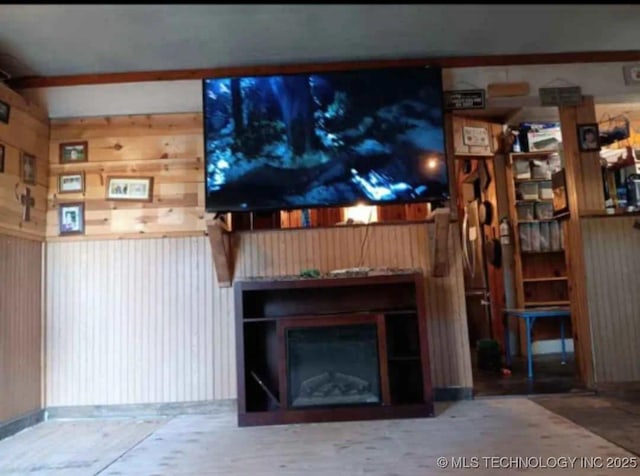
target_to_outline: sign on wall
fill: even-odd
[[[570,86],[566,87],[555,87],[539,88],[539,95],[542,106],[576,106],[582,104],[582,96],[581,87],[577,86]]]
[[[485,89],[475,89],[473,90],[460,90],[444,91],[444,106],[445,110],[483,109],[486,107],[485,96]]]

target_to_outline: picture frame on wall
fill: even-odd
[[[20,166],[20,175],[22,183],[34,185],[36,184],[36,157],[23,151],[21,155]]]
[[[4,173],[5,165],[5,146],[2,144],[0,144],[0,173]]]
[[[67,173],[59,175],[58,180],[58,193],[84,193],[85,189],[85,176],[84,172],[78,172],[76,173]]]
[[[84,234],[85,230],[84,203],[80,202],[75,203],[61,203],[59,206],[59,236]]]
[[[578,124],[577,127],[578,140],[579,150],[584,152],[597,151],[601,149],[598,123],[590,123],[588,124]]]
[[[153,197],[153,177],[108,177],[107,184],[107,190],[106,199],[115,201],[120,200],[124,201],[151,202]]]
[[[9,122],[11,108],[9,104],[3,101],[0,101],[0,122],[6,124],[10,123]]]
[[[61,164],[88,162],[88,141],[79,141],[77,142],[73,142],[61,143],[59,146],[59,160]]]

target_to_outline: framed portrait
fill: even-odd
[[[5,161],[5,146],[1,144],[0,145],[0,173],[4,173]]]
[[[20,173],[21,179],[23,183],[28,184],[35,185],[36,181],[36,158],[32,155],[24,152],[21,154],[20,169]]]
[[[9,123],[10,112],[11,108],[9,104],[3,101],[0,101],[0,122],[7,124]]]
[[[67,173],[59,175],[58,180],[58,193],[83,193],[85,189],[85,175],[83,171],[78,173]]]
[[[581,124],[577,125],[578,142],[580,151],[588,152],[591,151],[599,151],[601,147],[600,144],[599,129],[597,123],[592,123],[588,124]]]
[[[59,146],[59,161],[63,164],[84,162],[88,161],[88,141],[82,141],[80,142],[75,142],[61,143]]]
[[[152,201],[153,195],[153,177],[108,177],[107,184],[107,191],[106,200],[120,200],[131,201],[148,202]]]
[[[85,223],[84,216],[84,203],[79,202],[77,203],[61,203],[59,206],[59,235],[65,235],[84,234]]]

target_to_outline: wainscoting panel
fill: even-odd
[[[582,218],[582,229],[587,277],[587,290],[593,347],[593,354],[596,383],[616,383],[640,380],[640,295],[638,291],[638,273],[640,269],[640,231],[633,227],[636,218],[631,217]]]
[[[233,288],[218,288],[213,268],[208,237],[181,238],[59,242],[47,243],[47,406],[155,403],[235,398],[236,390]],[[323,271],[361,265],[371,267],[422,268],[429,277],[435,229],[432,224],[401,224],[361,227],[245,232],[240,234],[235,277],[293,275],[306,268],[317,268]],[[435,387],[472,387],[459,240],[452,224],[450,244],[451,274],[446,278],[427,278],[426,288],[433,381]]]
[[[43,244],[39,241],[0,235],[0,425],[42,408],[41,401],[42,366],[41,361],[41,302],[42,280],[42,256]]]

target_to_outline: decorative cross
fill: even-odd
[[[23,221],[28,222],[30,221],[30,210],[35,204],[35,199],[31,196],[31,192],[29,187],[25,187],[25,192],[20,197],[21,204],[23,205]]]

